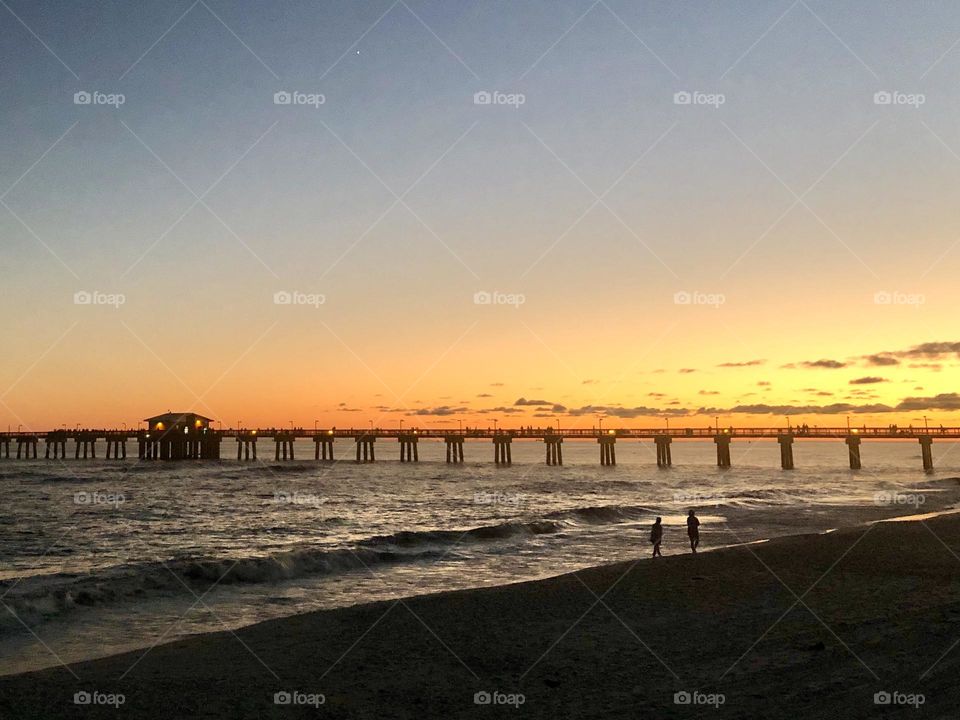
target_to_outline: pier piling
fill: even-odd
[[[860,453],[861,438],[857,435],[849,435],[845,440],[845,442],[848,447],[849,461],[850,469],[857,470],[861,469],[861,451]]]
[[[654,438],[656,446],[656,457],[658,467],[670,467],[672,464],[672,457],[671,448],[672,438],[668,435],[659,435]]]
[[[544,440],[546,451],[546,463],[548,466],[563,465],[562,448],[563,438],[558,436],[554,437],[546,436]]]
[[[355,436],[356,450],[356,462],[360,463],[375,462],[375,437],[368,435]]]
[[[794,438],[792,434],[780,434],[777,439],[780,446],[781,464],[782,469],[786,470],[790,470],[794,469],[793,447]]]
[[[400,446],[400,462],[419,462],[418,449],[418,437],[415,433],[402,435],[398,436],[398,442]]]
[[[512,438],[508,435],[495,434],[493,438],[495,453],[495,465],[512,465],[512,455],[511,450]]]
[[[601,466],[616,466],[616,457],[615,448],[616,436],[612,434],[598,436],[598,443],[600,447],[600,462]]]
[[[315,460],[333,461],[333,453],[333,448],[334,438],[331,433],[326,435],[317,435],[314,437],[315,447]]]
[[[463,449],[464,440],[462,436],[445,436],[446,453],[446,462],[449,464],[461,464],[464,462]]]
[[[921,451],[923,468],[925,472],[932,472],[934,468],[932,454],[932,444],[933,438],[928,435],[919,436],[919,442],[921,447]]]
[[[715,436],[714,439],[717,449],[717,463],[718,467],[725,468],[731,467],[730,445],[731,439],[730,434],[722,433]]]

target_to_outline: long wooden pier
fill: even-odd
[[[794,469],[793,444],[799,440],[842,440],[847,446],[850,469],[861,469],[861,446],[864,440],[914,440],[920,443],[923,470],[933,471],[932,444],[935,438],[960,440],[960,427],[918,428],[883,427],[825,428],[803,426],[796,428],[717,427],[705,428],[614,428],[564,429],[542,428],[493,429],[347,428],[310,429],[182,427],[165,430],[83,429],[64,429],[42,432],[0,432],[0,459],[38,459],[41,443],[45,459],[96,459],[97,443],[106,444],[105,459],[126,460],[128,442],[136,442],[138,460],[220,460],[223,440],[236,442],[237,460],[257,460],[257,442],[274,442],[274,460],[294,460],[294,441],[304,439],[314,442],[314,460],[334,461],[333,445],[337,440],[355,443],[355,463],[376,461],[376,441],[395,441],[399,446],[401,462],[418,462],[420,440],[442,440],[446,445],[446,463],[463,464],[466,440],[490,441],[494,448],[494,462],[498,465],[512,465],[512,443],[518,441],[539,441],[544,443],[546,465],[563,465],[563,441],[586,441],[598,444],[601,466],[616,465],[616,443],[629,440],[654,442],[658,467],[671,467],[673,441],[710,440],[716,445],[718,467],[731,467],[730,445],[737,439],[775,439],[779,445],[782,469]]]

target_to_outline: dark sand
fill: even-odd
[[[273,718],[300,717],[372,718],[419,717],[655,718],[694,717],[792,718],[957,717],[960,703],[960,609],[960,516],[950,515],[921,521],[888,523],[701,553],[599,567],[537,582],[425,596],[297,616],[227,632],[194,637],[155,648],[70,666],[79,681],[62,667],[0,679],[0,717]],[[318,708],[274,705],[278,689],[323,694],[327,702]],[[74,705],[76,690],[125,694],[121,709]],[[675,692],[723,693],[726,702],[720,708],[674,704]],[[923,693],[921,708],[874,705],[874,692]],[[523,693],[526,702],[521,707],[474,705],[475,692]],[[673,534],[665,550],[677,552],[682,540]]]

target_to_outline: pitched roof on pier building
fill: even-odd
[[[203,429],[208,428],[210,424],[214,420],[198,414],[190,412],[174,413],[173,411],[162,414],[145,419],[150,430],[161,431],[175,430],[184,431]]]

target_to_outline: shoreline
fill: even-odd
[[[78,717],[117,709],[73,704],[75,691],[124,695],[120,711],[147,718],[202,713],[207,717],[281,717],[317,708],[274,705],[273,693],[286,691],[325,696],[322,711],[341,717],[413,717],[436,705],[449,717],[472,717],[492,709],[472,702],[475,692],[500,692],[505,697],[524,695],[523,707],[508,709],[537,717],[611,717],[653,709],[659,717],[689,717],[694,708],[673,702],[675,692],[721,693],[726,699],[719,707],[700,708],[723,716],[818,717],[824,697],[841,706],[846,717],[869,717],[877,712],[872,693],[911,690],[926,697],[920,713],[949,707],[960,698],[950,679],[960,663],[948,650],[960,635],[960,556],[960,510],[952,509],[824,532],[800,534],[669,556],[651,563],[648,556],[540,579],[472,589],[443,591],[268,620],[238,629],[197,635],[154,647],[72,664],[71,673],[62,666],[0,677],[0,716],[36,717],[39,702],[46,717]],[[884,713],[908,712],[917,714],[913,707],[895,707]]]

